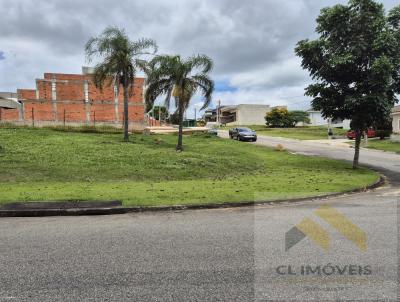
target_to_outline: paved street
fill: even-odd
[[[373,191],[323,200],[312,200],[294,204],[268,205],[236,209],[205,210],[84,217],[18,218],[0,218],[0,301],[290,301],[313,301],[366,300],[396,301],[398,282],[398,208],[400,192],[400,156],[376,151],[362,150],[361,161],[385,170],[392,180],[390,185]],[[274,145],[281,143],[291,151],[351,160],[353,149],[274,138],[260,137],[258,144]],[[351,236],[347,237],[317,216],[315,209],[327,205],[343,215],[365,233],[367,247],[362,252]],[[305,218],[309,218],[329,233],[330,250],[325,250],[318,245],[318,235],[313,239],[305,238],[285,252],[285,233]],[[342,267],[341,274],[324,274],[300,275],[300,266]],[[346,265],[370,268],[371,273],[362,275],[360,270],[343,272]]]

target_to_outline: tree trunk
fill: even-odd
[[[361,137],[361,132],[360,130],[356,130],[355,148],[355,152],[353,162],[353,169],[357,169],[359,165],[359,155],[360,151]]]
[[[183,103],[179,101],[179,122],[178,140],[178,145],[177,143],[176,150],[179,151],[183,151],[183,121],[184,109],[184,105]]]
[[[127,142],[129,141],[129,108],[129,85],[128,80],[125,76],[123,88],[124,90],[124,141]]]

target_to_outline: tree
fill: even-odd
[[[153,107],[154,102],[160,95],[165,95],[165,106],[169,109],[171,97],[174,98],[179,120],[178,142],[176,148],[177,151],[183,151],[182,141],[184,112],[189,106],[191,99],[196,92],[200,92],[204,99],[203,110],[211,101],[212,94],[214,89],[214,83],[210,78],[208,74],[212,70],[213,64],[212,60],[208,57],[204,55],[199,55],[183,59],[179,56],[172,56],[165,55],[161,56],[157,56],[150,61],[146,69],[147,78],[146,83],[145,98],[147,110]]]
[[[275,108],[268,112],[265,118],[266,122],[267,125],[271,127],[278,128],[283,128],[292,127],[292,122],[289,111],[285,108]]]
[[[265,118],[267,126],[278,128],[289,128],[294,127],[300,122],[308,124],[310,121],[307,112],[301,111],[289,111],[285,108],[275,108],[268,112]]]
[[[133,91],[134,81],[137,69],[144,69],[144,61],[139,58],[145,54],[154,54],[157,50],[157,45],[152,39],[142,39],[132,42],[123,30],[116,27],[109,27],[104,30],[100,36],[90,38],[87,43],[85,49],[88,61],[90,61],[95,57],[99,57],[102,61],[95,65],[93,77],[94,84],[101,90],[105,82],[108,85],[116,85],[118,90],[121,85],[124,93],[124,142],[129,141],[129,135],[128,131],[129,125],[129,97]]]
[[[358,167],[361,134],[370,126],[384,122],[390,114],[391,109],[397,101],[396,94],[400,93],[400,7],[395,8],[386,16],[383,5],[371,0],[350,0],[347,5],[336,5],[332,7],[322,9],[320,15],[317,19],[317,31],[319,38],[313,41],[305,40],[299,42],[295,50],[297,55],[302,58],[302,67],[308,70],[315,83],[310,85],[306,89],[306,95],[313,98],[312,105],[315,110],[321,110],[324,118],[343,119],[351,119],[353,130],[357,132],[353,165],[354,169]]]
[[[289,112],[290,118],[292,122],[292,126],[294,127],[299,123],[309,124],[310,122],[309,115],[307,112],[298,110],[294,110],[296,111],[291,111]]]

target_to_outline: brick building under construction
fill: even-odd
[[[92,80],[91,68],[83,67],[82,74],[45,73],[43,79],[36,79],[36,89],[18,89],[16,94],[12,93],[0,93],[0,122],[11,122],[16,124],[40,126],[51,125],[110,125],[121,127],[123,122],[123,89],[105,84],[102,90],[96,88]],[[145,110],[143,94],[144,78],[136,78],[129,100],[129,121],[130,129],[142,130],[147,122],[145,116]]]

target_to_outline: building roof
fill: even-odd
[[[0,96],[0,108],[13,109],[19,108],[22,105],[19,102],[14,100],[5,98]]]

